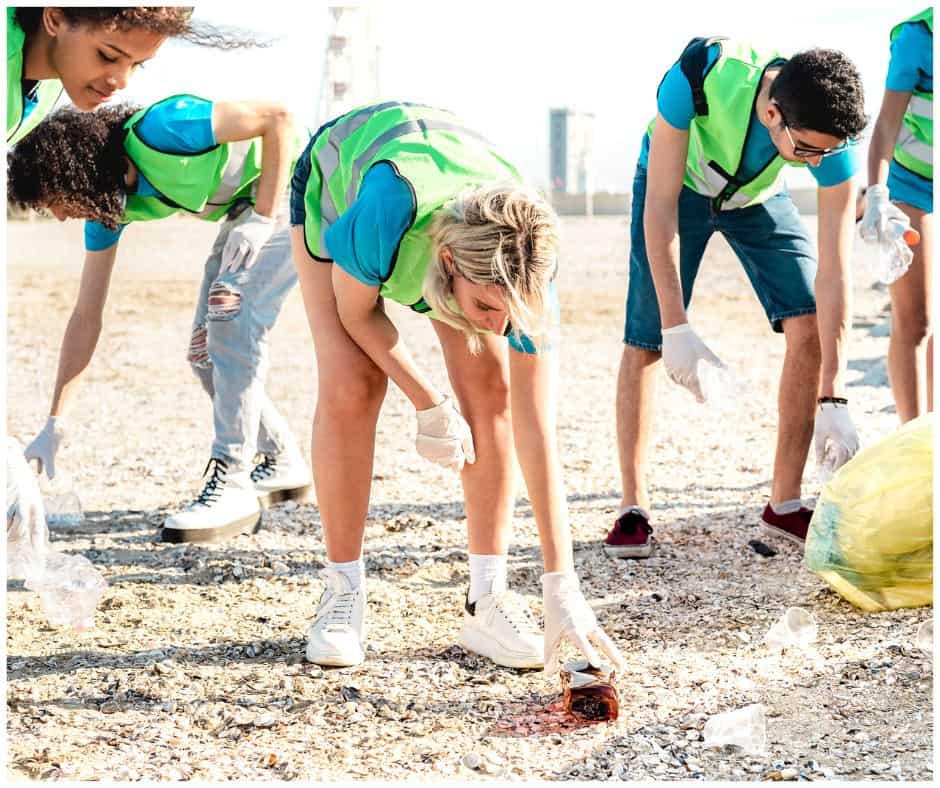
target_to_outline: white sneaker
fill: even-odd
[[[543,634],[539,629],[526,602],[518,593],[507,591],[485,594],[474,603],[466,602],[463,628],[458,642],[464,649],[482,655],[503,666],[517,668],[542,668],[544,664]]]
[[[163,542],[214,542],[256,530],[260,522],[260,508],[257,497],[247,472],[230,474],[224,461],[212,457],[204,470],[205,485],[199,495],[180,512],[167,518],[164,522],[160,537]]]
[[[254,467],[250,475],[254,487],[263,504],[272,504],[287,500],[304,500],[312,494],[312,476],[310,468],[299,452],[285,452],[278,455],[262,454],[262,461]]]
[[[362,663],[365,657],[364,649],[366,636],[365,618],[366,596],[364,587],[353,589],[347,576],[328,567],[320,570],[320,575],[326,583],[326,587],[320,599],[316,618],[308,630],[306,656],[308,661],[322,665],[347,667]]]

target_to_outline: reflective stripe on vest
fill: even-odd
[[[710,166],[707,157],[702,157],[699,161],[699,170],[688,166],[687,175],[695,184],[695,191],[702,195],[714,198],[721,194],[730,182],[720,173]],[[721,211],[746,207],[755,198],[738,190],[721,202]]]
[[[932,147],[933,146],[918,139],[910,128],[903,124],[897,140],[896,147],[920,162],[932,168],[933,158]]]
[[[249,139],[228,143],[229,157],[219,185],[216,190],[208,199],[204,208],[196,215],[201,218],[206,218],[223,206],[231,202],[241,187],[247,158],[254,140]],[[257,178],[252,185],[252,195],[257,191]]]
[[[328,229],[339,217],[339,211],[329,189],[329,183],[341,164],[339,149],[346,138],[363,125],[375,112],[377,108],[369,107],[328,130],[327,144],[316,152],[316,158],[321,174],[321,189],[320,198],[321,218],[320,249],[326,250],[325,234]],[[345,196],[348,206],[356,199],[362,170],[371,160],[382,146],[392,140],[412,133],[434,131],[457,132],[490,144],[483,136],[457,123],[423,119],[405,121],[387,130],[374,140],[367,150],[355,158]],[[391,102],[379,108],[401,105],[401,102]]]

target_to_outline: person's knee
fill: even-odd
[[[467,411],[465,415],[489,413],[496,414],[508,412],[510,405],[510,391],[508,370],[495,360],[492,364],[483,364],[476,368],[473,375],[451,381],[454,392],[461,405],[461,409]]]
[[[783,327],[788,353],[797,353],[808,360],[814,360],[818,362],[821,358],[821,350],[816,315],[810,314],[788,318],[783,321]]]
[[[322,408],[332,418],[340,418],[353,423],[355,419],[365,413],[378,412],[387,392],[388,377],[376,367],[356,371],[352,374],[345,374],[329,381],[321,381],[318,390],[318,409]]]
[[[193,329],[190,339],[190,343],[187,354],[187,360],[197,374],[199,370],[209,368],[211,364],[208,347],[208,332],[206,324],[201,324]]]
[[[232,285],[222,282],[215,282],[210,288],[208,296],[208,320],[213,321],[226,321],[235,319],[241,313],[242,301],[241,293]]]
[[[931,336],[932,332],[929,316],[926,308],[904,310],[896,309],[892,312],[892,335],[902,342],[915,346],[919,346]]]

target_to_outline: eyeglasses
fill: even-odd
[[[800,158],[812,158],[817,157],[824,158],[842,153],[847,150],[849,146],[848,141],[844,141],[840,145],[822,149],[801,147],[796,144],[790,132],[790,127],[782,110],[779,105],[775,103],[781,118],[783,127],[792,146],[794,155]]]

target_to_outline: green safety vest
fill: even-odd
[[[696,115],[690,124],[687,163],[684,185],[698,193],[712,198],[716,210],[737,209],[761,203],[781,191],[779,177],[784,165],[802,166],[806,164],[788,162],[776,154],[748,181],[740,179],[740,170],[749,127],[763,76],[768,68],[783,64],[786,59],[774,52],[762,53],[743,43],[722,38],[706,39],[697,38],[690,42],[680,59],[680,66],[691,86]],[[720,55],[704,75],[708,47],[715,42],[720,46]],[[655,119],[647,127],[651,139],[654,133]]]
[[[354,202],[363,179],[372,165],[388,161],[409,185],[414,196],[414,213],[410,226],[403,236],[388,277],[380,286],[380,295],[423,313],[432,312],[423,299],[423,280],[432,255],[428,228],[435,212],[459,194],[464,188],[508,181],[521,182],[520,173],[477,133],[465,127],[454,114],[427,106],[398,102],[356,108],[323,127],[310,148],[311,170],[305,193],[306,220],[304,229],[307,249],[316,258],[331,259],[325,240],[325,232]]]
[[[933,159],[932,146],[933,113],[932,108],[932,91],[923,91],[915,89],[912,93],[897,140],[894,152],[894,160],[903,167],[926,179],[932,180]],[[930,32],[932,39],[933,8],[930,7],[894,27],[891,32],[891,42],[895,40],[905,24],[924,24]]]
[[[61,83],[58,79],[46,79],[38,81],[35,91],[35,97],[37,104],[26,118],[23,117],[26,103],[23,93],[23,79],[25,32],[15,19],[16,7],[7,7],[7,117],[6,124],[8,145],[20,141],[51,111],[63,90]]]

